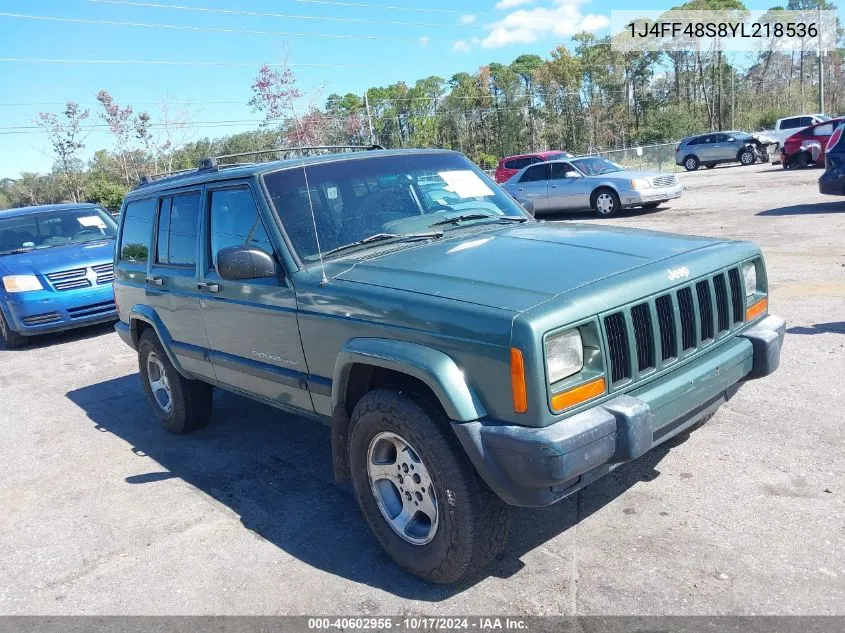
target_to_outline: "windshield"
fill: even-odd
[[[114,238],[116,233],[116,226],[113,220],[99,208],[68,208],[0,218],[0,255],[81,243]]]
[[[625,168],[609,160],[599,157],[590,157],[586,158],[582,158],[571,161],[578,169],[587,175],[598,175],[625,170]]]
[[[389,234],[389,239],[379,239],[361,243],[359,248],[377,248],[392,242],[418,240],[421,234],[457,230],[467,226],[513,218],[524,220],[529,218],[516,203],[463,156],[449,153],[422,153],[378,157],[374,154],[319,164],[273,172],[264,176],[266,186],[287,234],[300,259],[307,263],[318,260],[315,224],[321,252],[338,251],[337,255],[346,250],[342,248],[381,234]]]

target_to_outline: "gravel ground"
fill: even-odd
[[[763,246],[770,278],[771,311],[787,319],[788,329],[780,370],[772,377],[746,385],[709,423],[656,449],[567,500],[545,509],[513,510],[510,544],[486,575],[457,587],[431,587],[394,568],[365,527],[349,492],[332,484],[328,428],[219,392],[211,426],[192,435],[174,438],[154,425],[141,391],[135,356],[107,326],[41,340],[20,351],[0,350],[0,473],[0,613],[9,614],[690,614],[845,614],[845,387],[845,201],[818,195],[815,181],[820,171],[789,172],[763,166],[728,167],[680,175],[688,191],[670,206],[650,213],[633,212],[613,224],[755,240]]]

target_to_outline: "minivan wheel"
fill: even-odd
[[[439,583],[453,583],[487,565],[505,546],[508,528],[508,508],[479,478],[449,427],[449,421],[438,405],[413,392],[396,387],[372,390],[363,396],[352,413],[349,446],[350,473],[356,498],[365,520],[388,555],[403,569],[427,581]]]
[[[609,188],[602,188],[593,194],[592,203],[592,208],[599,217],[611,217],[617,214],[621,208],[620,200],[618,194],[613,190]]]
[[[138,348],[139,368],[146,396],[154,413],[167,431],[177,434],[200,428],[207,425],[212,407],[212,387],[206,383],[194,380],[189,380],[180,375],[173,366],[153,330],[147,329],[141,336]]]
[[[21,335],[13,330],[11,328],[5,318],[1,309],[0,311],[0,335],[5,345],[6,349],[14,349],[19,348],[27,344],[28,340],[28,337]]]
[[[684,161],[684,166],[687,171],[694,171],[698,169],[699,165],[699,160],[694,156],[688,156]]]

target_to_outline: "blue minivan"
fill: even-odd
[[[117,319],[113,290],[113,261],[116,224],[99,205],[68,203],[0,210],[0,336],[8,349],[25,345],[29,336],[65,330]]]

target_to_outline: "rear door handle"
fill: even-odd
[[[148,286],[149,285],[162,286],[163,282],[163,279],[158,277],[149,276],[145,278],[145,281]]]
[[[216,293],[219,291],[219,285],[210,283],[201,282],[197,284],[197,288],[201,291]]]

